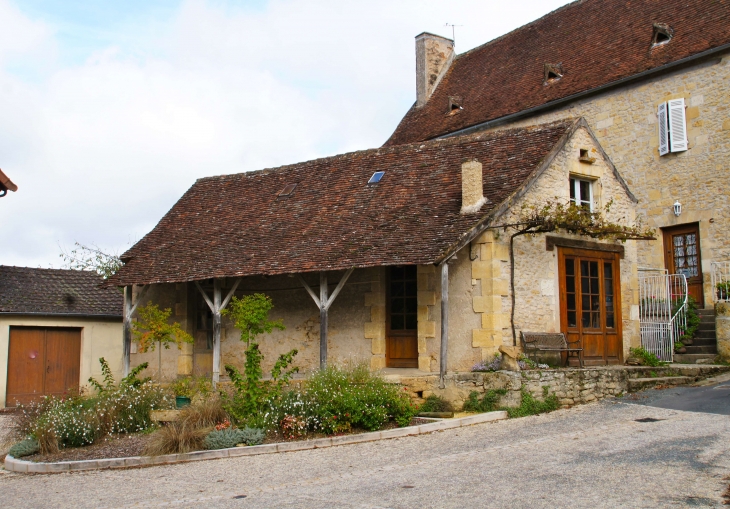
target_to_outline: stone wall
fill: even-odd
[[[631,224],[635,218],[635,204],[613,172],[609,163],[601,157],[599,149],[587,130],[579,129],[529,191],[504,214],[495,220],[495,224],[510,224],[518,221],[522,205],[541,205],[552,198],[565,204],[569,199],[569,180],[571,176],[585,177],[595,180],[593,185],[596,207],[603,208],[611,200],[612,205],[606,217],[613,221]],[[473,301],[473,311],[481,315],[481,327],[474,329],[472,335],[472,346],[481,349],[483,359],[491,358],[501,345],[512,345],[513,340],[510,322],[511,301],[510,297],[509,236],[511,231],[489,230],[472,242],[472,275],[476,288]],[[514,242],[515,260],[515,326],[518,345],[520,330],[547,332],[561,331],[557,251],[546,251],[545,235],[517,237]],[[637,241],[627,241],[624,245],[624,258],[620,261],[622,318],[624,357],[628,356],[629,348],[640,344],[638,314],[637,259]],[[596,160],[591,165],[579,161],[581,149],[586,149]],[[580,239],[582,238],[560,233],[561,237]]]
[[[567,106],[513,123],[508,126],[533,125],[568,117],[585,117],[603,148],[624,177],[639,201],[638,213],[646,218],[649,225],[656,228],[699,222],[706,307],[711,307],[713,290],[710,283],[710,262],[730,260],[730,237],[726,233],[730,227],[730,205],[727,200],[730,188],[730,54],[653,78],[647,81],[627,85],[571,103]],[[685,98],[689,150],[660,157],[658,151],[657,107],[661,103],[674,98]],[[659,236],[657,241],[638,243],[639,265],[643,267],[664,268],[663,242]],[[671,210],[676,199],[683,204],[683,213],[677,218]]]
[[[445,389],[439,388],[439,376],[405,377],[391,377],[391,381],[403,385],[416,402],[421,402],[431,394],[435,394],[451,402],[458,411],[473,390],[481,395],[490,390],[505,389],[508,393],[500,399],[499,406],[514,407],[519,406],[521,401],[521,390],[526,390],[538,400],[543,400],[546,386],[548,395],[556,395],[563,406],[572,406],[578,404],[588,403],[610,397],[619,397],[631,391],[636,379],[667,377],[689,377],[682,380],[699,380],[723,372],[730,371],[730,366],[674,366],[661,367],[636,367],[630,366],[559,370],[532,370],[519,372],[507,371],[450,374],[445,377]]]

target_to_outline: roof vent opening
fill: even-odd
[[[562,67],[562,63],[551,64],[546,62],[544,65],[544,85],[548,85],[552,83],[557,81],[563,77],[564,72]]]
[[[653,29],[652,48],[666,44],[672,39],[674,33],[672,28],[668,24],[662,23],[653,23]]]
[[[296,184],[289,184],[280,192],[278,196],[279,198],[283,197],[287,197],[291,195],[297,186],[298,184],[294,183]]]
[[[449,104],[448,113],[451,114],[457,113],[463,110],[462,99],[460,96],[449,96],[448,100]]]
[[[368,182],[369,185],[379,183],[382,178],[383,177],[385,172],[383,171],[379,171],[374,173],[371,177]]]

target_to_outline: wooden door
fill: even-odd
[[[561,248],[559,254],[560,299],[561,309],[561,329],[569,341],[578,341],[583,349],[581,353],[585,365],[622,364],[622,351],[620,285],[620,267],[618,253],[575,249]]]
[[[78,390],[80,374],[80,329],[72,328],[11,327],[10,332],[6,401],[7,406],[14,406],[18,403],[26,404],[42,395],[62,395],[70,390]]]
[[[686,276],[688,285],[688,292],[695,300],[699,308],[704,308],[703,276],[701,265],[699,224],[693,224],[663,229],[663,235],[665,255],[665,266],[670,274],[682,274]]]
[[[417,271],[416,266],[390,267],[386,296],[387,306],[386,329],[387,333],[386,346],[386,366],[391,367],[418,367],[417,312]]]

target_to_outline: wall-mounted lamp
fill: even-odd
[[[682,204],[677,200],[676,200],[673,206],[673,209],[675,216],[680,216],[680,215],[682,211]]]

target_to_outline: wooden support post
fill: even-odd
[[[213,375],[212,377],[213,387],[216,388],[220,378],[221,344],[220,346],[221,336],[221,286],[220,279],[214,278],[214,284],[213,307]]]
[[[132,307],[132,285],[124,286],[123,326],[123,377],[127,377],[130,371],[132,332],[131,315]]]
[[[132,332],[132,317],[139,303],[146,293],[150,286],[149,284],[143,287],[137,298],[137,302],[133,304],[132,296],[133,292],[133,285],[124,286],[123,324],[123,377],[128,376],[131,368],[131,354]]]
[[[320,369],[325,369],[327,362],[327,342],[328,320],[328,289],[327,276],[326,272],[320,272],[320,297],[319,299],[321,304],[320,309]]]
[[[445,378],[447,371],[448,343],[448,262],[443,262],[440,267],[441,271],[441,333],[440,356],[440,388],[445,389]]]

